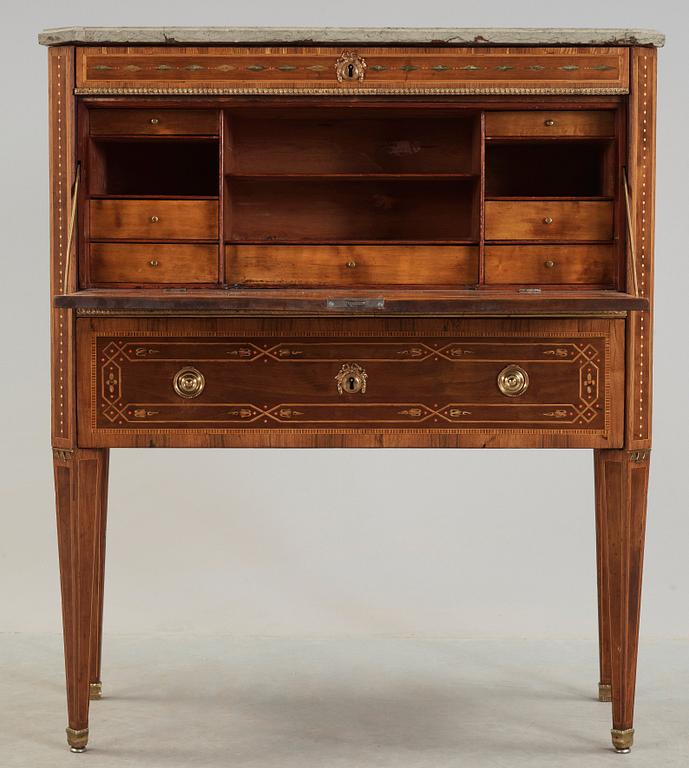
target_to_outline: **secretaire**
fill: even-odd
[[[52,332],[52,427],[63,604],[70,747],[82,752],[88,740],[89,699],[99,698],[108,450],[129,447],[574,447],[594,449],[598,559],[601,700],[612,700],[612,743],[618,752],[631,748],[642,562],[650,445],[656,61],[659,33],[635,30],[68,28],[41,33],[49,48]]]

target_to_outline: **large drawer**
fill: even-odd
[[[148,200],[115,200],[95,199],[90,201],[90,217],[89,226],[91,239],[201,240],[218,239],[218,202],[212,201],[196,200],[192,201]]]
[[[487,240],[541,240],[560,241],[564,240],[585,241],[610,240],[613,234],[613,203],[608,201],[551,201],[547,200],[527,201],[493,201],[485,202],[485,236]]]
[[[78,379],[85,406],[79,413],[79,441],[84,446],[284,445],[363,446],[550,446],[619,447],[622,433],[624,320],[472,320],[267,318],[259,319],[82,319],[78,321]]]
[[[478,279],[478,247],[431,245],[414,246],[366,245],[260,245],[227,245],[226,250],[226,276],[229,284],[247,286],[346,286],[369,287],[397,285],[448,286],[475,284]]]

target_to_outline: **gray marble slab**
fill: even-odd
[[[39,43],[50,46],[64,44],[97,45],[110,44],[133,45],[146,44],[169,45],[181,44],[208,45],[411,45],[431,46],[440,45],[473,46],[505,45],[514,46],[563,46],[586,45],[617,46],[639,45],[660,47],[664,45],[665,35],[657,31],[642,29],[542,28],[310,28],[229,27],[66,27],[45,30],[38,35]]]

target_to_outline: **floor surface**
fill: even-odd
[[[57,636],[0,635],[0,765],[4,768],[82,768],[192,768],[196,766],[234,768],[511,768],[624,766],[628,768],[689,766],[689,641],[645,642],[640,651],[636,719],[636,745],[630,755],[616,755],[609,746],[610,705],[597,702],[597,649],[592,642],[471,641],[398,639],[248,639],[178,636],[110,637],[105,645],[104,699],[92,703],[90,748],[83,756],[69,753],[64,742],[65,710],[61,641]]]

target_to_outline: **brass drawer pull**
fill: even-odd
[[[346,265],[347,268],[352,269],[356,267],[356,262],[352,260],[347,262]]]
[[[355,363],[344,363],[335,378],[337,382],[337,390],[340,395],[347,394],[354,394],[358,393],[365,394],[367,383],[367,373],[362,367]]]
[[[158,266],[159,266],[159,261],[155,259],[153,259],[148,262],[150,266],[154,268]]]
[[[150,119],[150,124],[153,125],[158,125],[159,123],[159,119],[154,117]]]
[[[556,125],[555,120],[551,119],[547,119],[544,121],[544,125],[547,127],[552,127]]]
[[[153,223],[158,223],[159,221],[159,217],[155,215],[154,215],[150,217],[150,222]]]
[[[185,399],[192,399],[198,397],[203,391],[205,387],[205,378],[199,370],[190,366],[180,369],[173,378],[173,387],[176,394]]]
[[[547,260],[544,262],[544,266],[549,269],[554,268],[555,264],[556,263],[552,260]]]
[[[529,386],[529,377],[526,371],[518,365],[513,364],[506,367],[498,374],[497,381],[498,388],[503,395],[510,397],[516,397],[525,393]]]
[[[547,225],[549,225],[553,223],[553,219],[550,217],[548,216],[543,219],[543,223]]]

